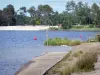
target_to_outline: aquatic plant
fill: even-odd
[[[80,45],[82,43],[78,40],[70,40],[66,38],[62,39],[63,38],[56,38],[52,39],[50,38],[44,42],[44,45],[47,45],[47,42],[49,46],[55,46],[66,45],[71,46]]]

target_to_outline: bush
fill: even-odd
[[[79,25],[75,25],[71,28],[81,29],[84,28],[84,25],[81,25],[77,26]]]
[[[61,71],[60,75],[71,75],[71,69],[67,66],[65,66]]]
[[[100,35],[99,33],[96,37],[98,42],[100,42]]]
[[[79,58],[76,63],[75,67],[77,70],[77,71],[81,72],[79,71],[83,72],[85,71],[85,72],[89,71],[94,70],[94,64],[97,60],[97,53],[93,52],[88,53],[88,52],[83,55],[84,56],[79,57]]]
[[[40,20],[36,21],[36,25],[40,25],[40,21],[38,21]]]
[[[62,26],[63,29],[70,29],[72,27],[71,23],[70,23],[67,21],[63,21]]]
[[[49,30],[58,30],[60,28],[54,27],[50,27]]]
[[[94,28],[96,26],[92,24],[91,25],[90,23],[89,28]]]
[[[75,53],[71,56],[78,57],[80,56],[80,53],[78,52]]]
[[[70,47],[71,46],[80,45],[82,43],[78,40],[73,40],[69,42]]]
[[[81,44],[81,42],[77,40],[71,40],[73,41],[66,39],[68,38],[63,39],[59,38],[50,39],[50,38],[44,42],[44,45],[47,45],[48,42],[48,45],[53,46],[57,45],[56,46],[64,45],[73,46]]]
[[[52,45],[53,46],[57,45],[56,41],[53,40],[49,38],[48,40],[44,42],[44,45],[47,45],[48,42],[48,45]]]

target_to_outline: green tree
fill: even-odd
[[[49,18],[53,11],[53,9],[48,5],[40,5],[38,6],[38,10],[39,12],[41,17],[40,18],[40,19],[42,23],[42,24],[46,24],[46,25],[50,22],[51,22]]]
[[[16,23],[15,17],[15,13],[14,6],[10,4],[8,5],[7,6],[7,7],[3,9],[3,15],[6,21],[8,26],[11,25],[15,25]]]
[[[20,20],[21,23],[19,24],[24,25],[26,24],[26,20],[28,20],[26,18],[27,8],[23,6],[24,7],[20,7],[19,12],[20,14],[19,15],[21,19]]]
[[[93,23],[96,25],[100,24],[100,10],[99,6],[95,3],[93,3],[91,9],[92,9],[92,13]]]
[[[33,6],[29,8],[28,11],[30,14],[31,18],[30,23],[34,25],[35,25],[36,17],[36,11],[34,6]]]

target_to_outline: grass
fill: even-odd
[[[95,25],[90,25],[92,24],[88,25],[73,25],[71,29],[68,30],[74,30],[87,31],[87,30],[90,31],[99,31],[100,29],[100,28],[96,28]]]
[[[86,72],[94,70],[94,64],[97,60],[97,54],[93,52],[88,53],[88,52],[83,55],[84,56],[79,57],[76,63],[75,67],[77,70],[76,71],[82,72]]]
[[[76,52],[71,56],[75,57],[79,57],[82,53],[83,55],[83,51],[79,51],[77,52]]]
[[[61,73],[61,75],[71,75],[71,73],[80,72],[86,72],[94,70],[94,64],[97,60],[97,54],[94,52],[89,52],[91,53],[88,52],[82,55],[83,56],[78,57],[78,59],[73,67],[67,66],[65,66],[65,69],[64,67]]]
[[[71,70],[69,66],[68,65],[66,66],[61,70],[60,75],[71,75]]]
[[[83,53],[83,51],[78,51],[74,53],[75,56],[77,56],[76,59],[77,57],[76,63],[75,61],[73,65],[71,65],[71,62],[73,62],[73,57],[72,59],[73,56],[71,55],[73,55],[72,51],[70,51],[63,59],[52,68],[52,73],[47,73],[47,75],[71,75],[72,73],[81,72],[88,72],[94,70],[94,64],[97,60],[97,52],[87,52]],[[71,57],[71,61],[70,59]]]
[[[62,39],[60,38],[56,38],[52,39],[50,38],[44,42],[44,45],[47,45],[47,42],[49,46],[55,46],[66,45],[71,46],[80,45],[82,43],[78,40],[69,40],[66,38]]]

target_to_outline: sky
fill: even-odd
[[[12,4],[14,6],[15,10],[18,10],[20,7],[25,6],[28,8],[32,6],[35,6],[37,8],[38,5],[42,4],[43,5],[47,4],[51,6],[54,10],[55,11],[61,12],[65,10],[65,6],[67,1],[71,1],[69,0],[4,0],[0,1],[0,8],[1,10],[9,4]],[[94,2],[96,3],[100,3],[100,0],[73,0],[76,2],[80,1],[84,2],[88,2],[89,6],[90,5]]]

